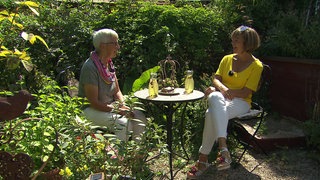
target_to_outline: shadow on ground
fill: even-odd
[[[245,179],[256,180],[260,180],[261,178],[257,175],[250,172],[240,164],[237,167],[226,170],[221,171],[217,171],[215,167],[210,167],[206,173],[202,175],[199,179],[203,180],[214,179],[223,179],[234,180]]]
[[[320,175],[320,165],[319,161],[314,158],[318,153],[309,150],[305,148],[286,148],[282,147],[282,148],[276,150],[268,153],[268,156],[258,153],[252,151],[248,151],[244,156],[240,163],[236,166],[232,166],[229,170],[217,171],[213,165],[202,175],[197,179],[206,180],[212,180],[216,179],[223,180],[289,180],[310,180],[319,179]],[[186,167],[183,171],[179,172],[177,176],[173,179],[178,180],[186,179],[186,173],[189,169]]]

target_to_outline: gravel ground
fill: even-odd
[[[320,163],[312,158],[312,154],[304,149],[283,149],[269,152],[267,156],[263,154],[257,154],[250,151],[246,153],[241,162],[238,166],[222,171],[217,171],[213,166],[208,169],[199,179],[206,180],[217,179],[222,180],[226,179],[227,180],[267,180],[311,180],[320,179]],[[187,167],[184,170],[178,173],[175,179],[186,179],[186,173]]]
[[[241,161],[236,167],[234,162],[233,165],[230,169],[222,171],[217,171],[213,165],[198,179],[205,180],[217,179],[222,180],[295,180],[320,180],[320,154],[312,152],[304,148],[294,148],[278,147],[277,149],[270,152],[266,155],[262,153],[257,153],[251,150],[247,151]],[[265,126],[268,130],[268,136],[284,137],[289,138],[290,136],[294,137],[303,135],[299,124],[295,123],[297,121],[283,117],[277,118],[270,116]],[[168,172],[166,163],[167,159],[161,159],[155,164],[154,168],[163,172]],[[193,164],[189,164],[189,166],[184,168],[175,175],[175,180],[186,180],[186,173]],[[168,179],[167,176],[152,178],[156,180]]]

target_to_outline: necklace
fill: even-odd
[[[106,64],[107,64],[107,68],[100,60],[98,54],[94,51],[92,51],[90,56],[98,70],[99,73],[103,80],[108,84],[110,84],[115,81],[115,77],[116,77],[115,73],[115,69],[113,64],[112,59],[109,59]]]

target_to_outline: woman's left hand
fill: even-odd
[[[121,106],[119,109],[119,114],[128,118],[133,118],[134,117],[134,113],[130,111],[130,108],[126,106]]]
[[[204,92],[206,97],[213,92],[216,91],[214,87],[211,86],[209,87],[204,91],[206,92]]]

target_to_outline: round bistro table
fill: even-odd
[[[168,149],[170,153],[169,156],[170,176],[172,180],[174,178],[172,166],[172,157],[173,159],[172,152],[172,132],[173,116],[175,111],[183,104],[185,104],[182,115],[184,117],[185,108],[186,108],[188,103],[196,101],[201,99],[204,97],[204,93],[200,91],[196,90],[193,90],[193,92],[189,94],[186,94],[184,88],[175,88],[174,92],[170,94],[160,94],[156,97],[152,98],[149,97],[148,89],[146,89],[140,90],[134,93],[134,96],[141,100],[142,101],[146,102],[150,102],[155,105],[160,109],[161,109],[164,114],[166,117],[167,121],[166,125],[167,131],[167,139]],[[184,133],[180,133],[181,135],[182,147],[186,156],[189,162],[189,158],[184,147],[184,144],[182,138],[182,134]],[[181,130],[182,132],[183,125],[183,121],[184,119],[182,117],[181,122]]]

